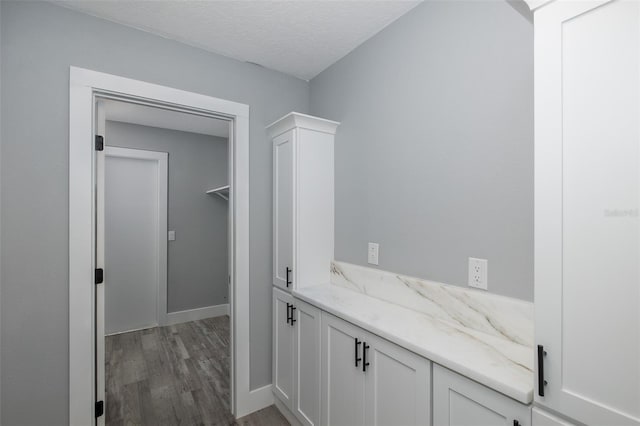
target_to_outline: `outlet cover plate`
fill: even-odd
[[[488,289],[488,260],[484,259],[474,258],[469,257],[468,262],[468,286],[476,288],[486,290]]]
[[[369,264],[378,265],[379,255],[379,244],[370,242],[368,244],[368,262]]]

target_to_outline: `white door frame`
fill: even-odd
[[[70,66],[69,174],[69,411],[70,425],[86,426],[95,424],[95,339],[94,304],[96,289],[94,284],[95,256],[95,166],[94,133],[96,95],[116,97],[130,101],[214,116],[230,121],[230,205],[230,250],[231,382],[231,405],[233,413],[237,418],[271,403],[264,398],[265,392],[250,392],[249,325],[250,310],[249,305],[249,106],[204,95]]]
[[[105,157],[114,157],[152,161],[157,163],[158,195],[158,215],[157,219],[158,227],[158,244],[157,248],[158,270],[158,280],[156,290],[157,294],[156,313],[156,324],[161,326],[167,324],[167,238],[168,226],[167,222],[168,210],[168,153],[164,152],[118,147],[104,146]],[[104,190],[106,185],[106,176],[105,174],[104,185],[99,185],[98,190]]]

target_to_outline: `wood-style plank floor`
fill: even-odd
[[[156,426],[165,425],[219,425],[276,426],[289,424],[273,405],[235,422],[230,412],[229,353],[229,317],[223,316],[173,326],[153,328],[106,337],[106,397],[105,406],[107,426],[134,425]]]

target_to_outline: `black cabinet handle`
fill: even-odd
[[[290,274],[292,271],[292,269],[288,267],[286,267],[286,286],[289,287],[292,283],[290,278]]]
[[[291,325],[292,327],[297,320],[295,319],[295,315],[294,310],[295,312],[296,308],[294,305],[291,305]]]
[[[538,345],[537,348],[538,372],[538,392],[539,396],[544,397],[545,395],[545,387],[547,382],[544,378],[544,358],[546,355],[546,351],[544,351],[543,345]]]
[[[359,346],[363,343],[357,338],[355,338],[355,366],[358,367],[359,363],[359,362],[363,359],[359,357]]]
[[[287,323],[291,323],[290,322],[292,319],[292,309],[293,305],[289,303],[287,303]]]
[[[366,368],[371,364],[367,361],[367,350],[371,347],[365,343],[367,342],[363,342],[363,372],[366,372]]]

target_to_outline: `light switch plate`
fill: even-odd
[[[169,231],[168,232],[168,241],[175,241],[176,237],[175,236],[175,230],[171,230]]]
[[[368,244],[368,262],[369,264],[378,265],[379,255],[379,244],[370,242]]]
[[[484,259],[472,258],[468,258],[468,285],[475,288],[487,290],[488,288],[488,260]]]

